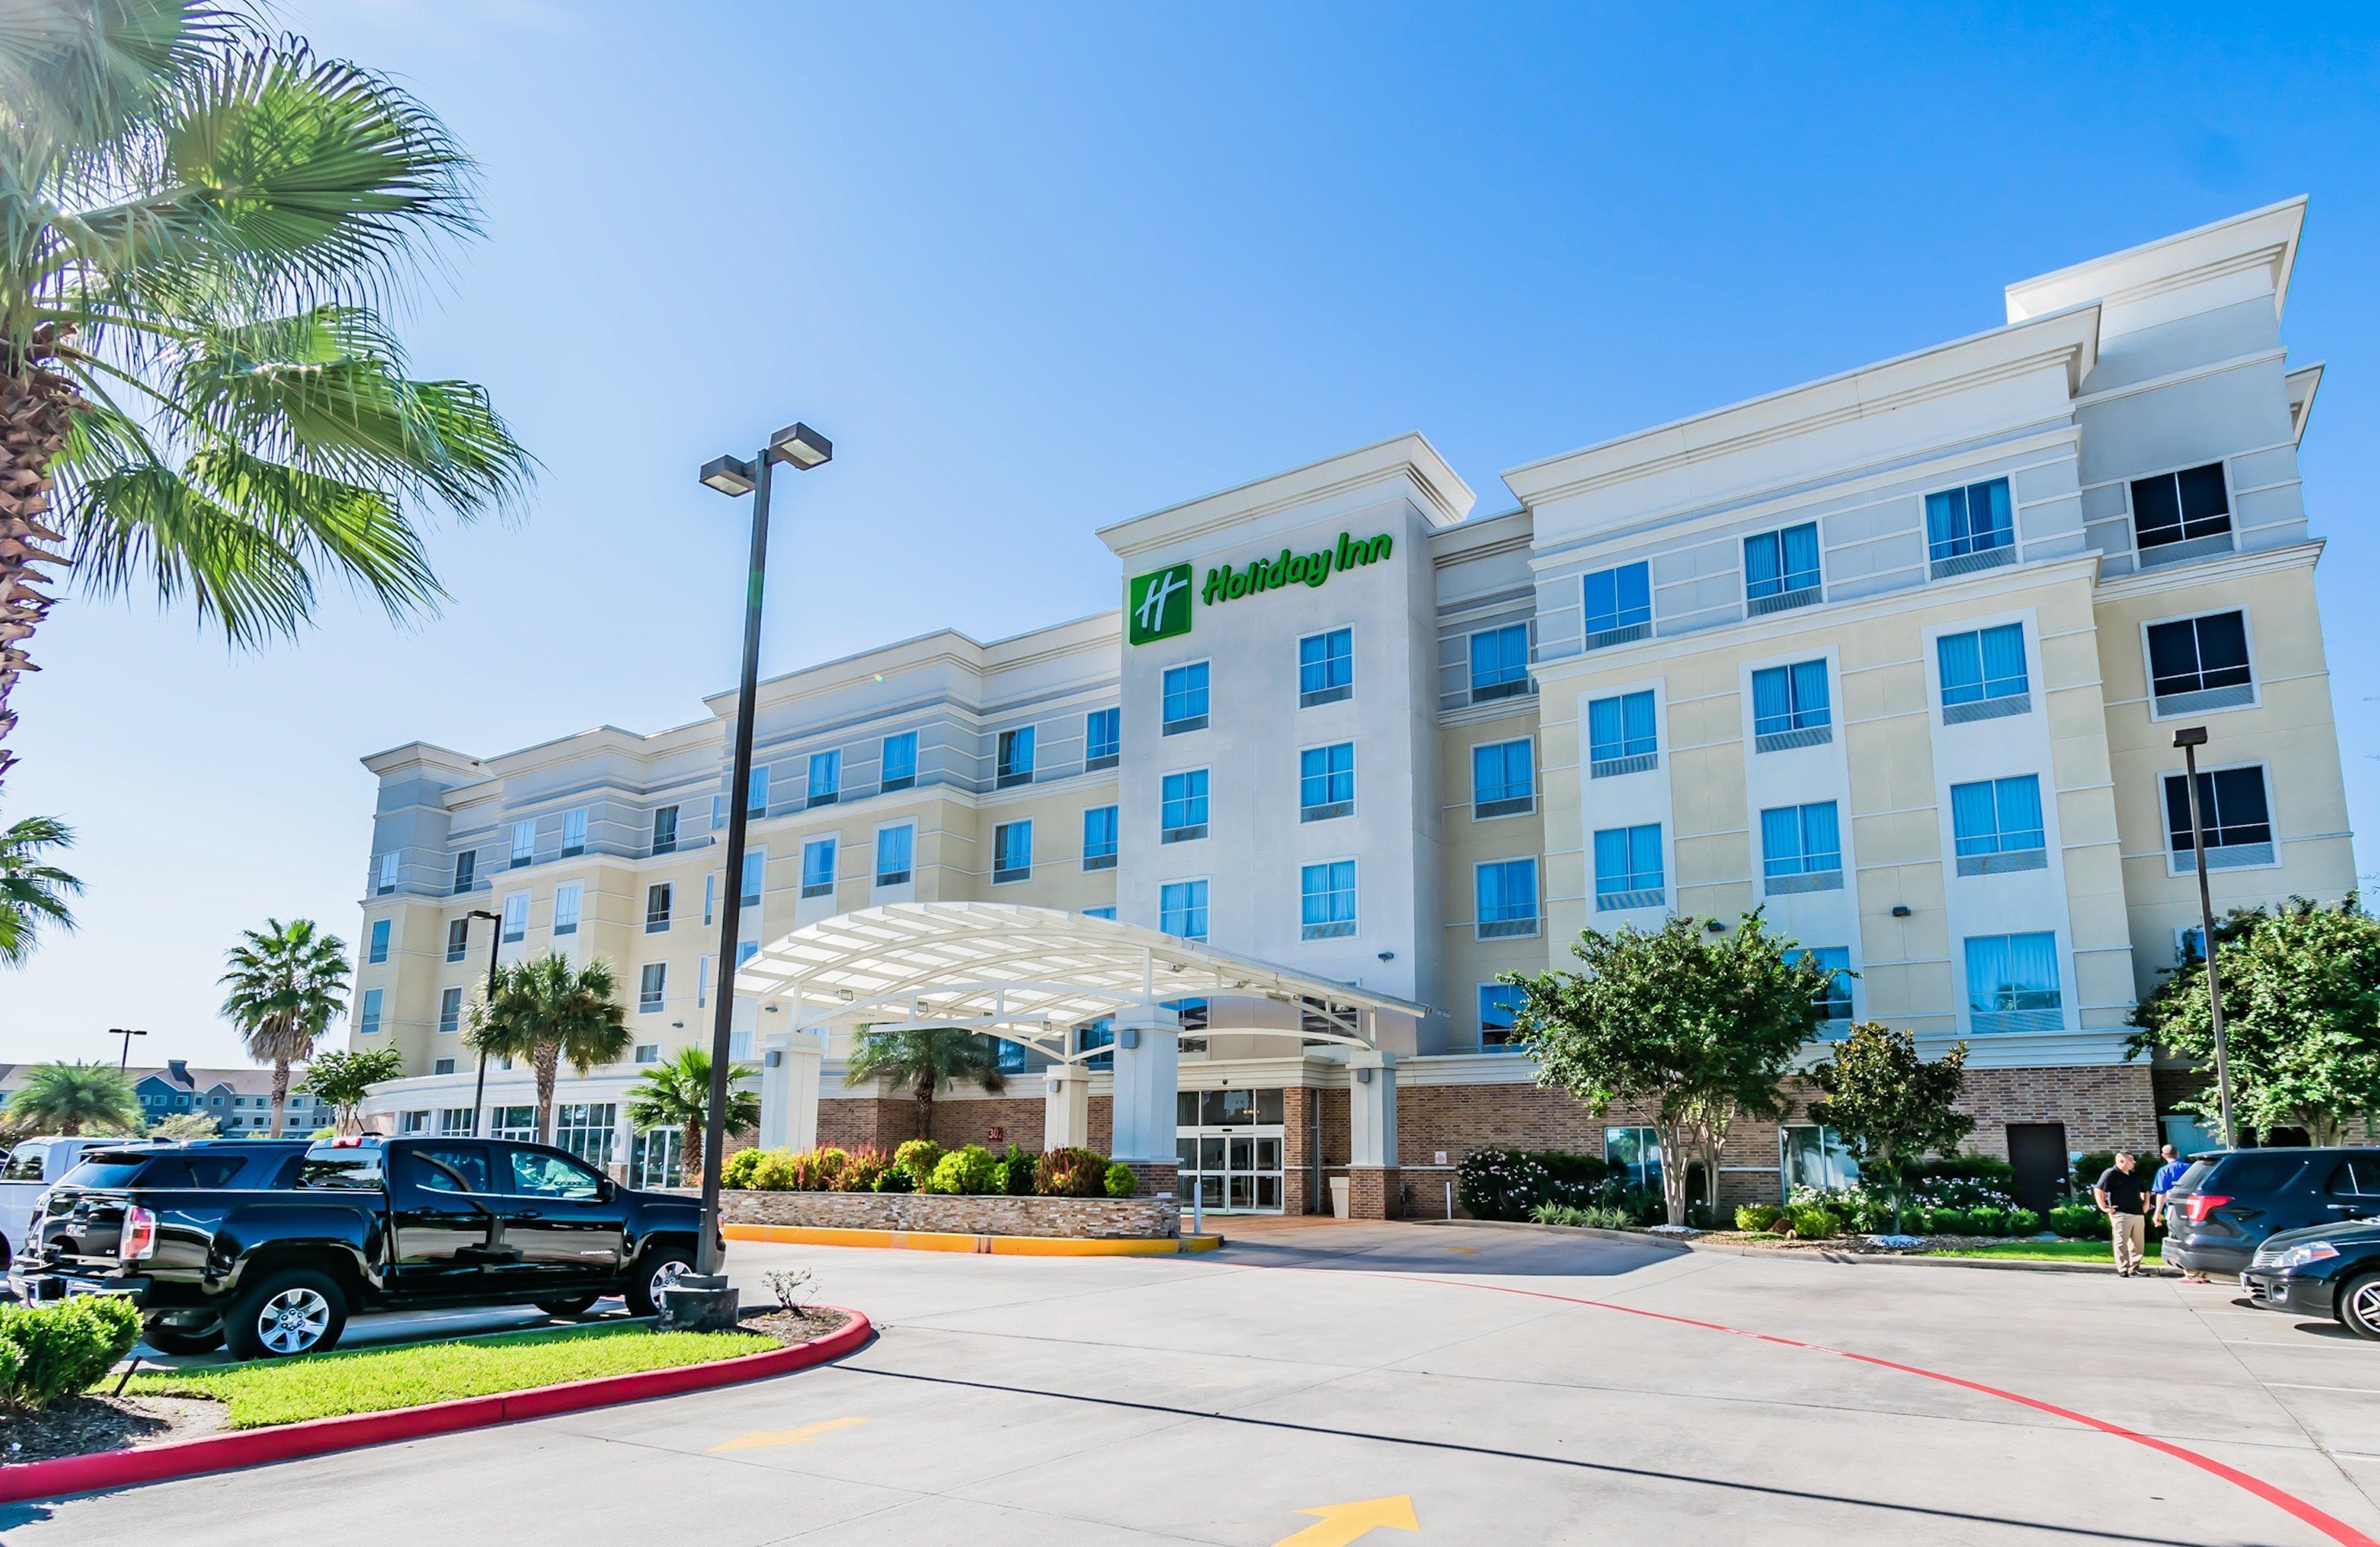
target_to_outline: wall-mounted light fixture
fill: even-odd
[[[1891,910],[1891,916],[1897,918],[1907,918],[1912,916],[1912,911],[1907,905],[1895,905]]]

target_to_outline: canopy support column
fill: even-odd
[[[1393,1054],[1371,1049],[1358,1049],[1350,1055],[1350,1119],[1349,1218],[1383,1219],[1398,1217],[1402,1189],[1397,1149],[1395,1065]]]
[[[1176,1013],[1153,1005],[1123,1008],[1112,1018],[1114,1081],[1111,1149],[1112,1158],[1128,1165],[1138,1179],[1140,1196],[1175,1196],[1178,1161],[1175,1140],[1180,1018]]]
[[[762,1111],[759,1139],[761,1148],[783,1148],[802,1151],[817,1148],[822,1051],[819,1039],[807,1033],[771,1037],[763,1051],[760,1087]]]
[[[1045,1152],[1062,1148],[1089,1148],[1088,1101],[1089,1071],[1078,1063],[1054,1064],[1048,1068],[1042,1147]]]

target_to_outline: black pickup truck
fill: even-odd
[[[144,1341],[165,1353],[202,1352],[221,1342],[237,1358],[285,1356],[331,1349],[353,1311],[526,1303],[564,1318],[582,1314],[602,1296],[622,1295],[634,1314],[653,1314],[661,1289],[695,1263],[700,1210],[692,1198],[625,1189],[560,1149],[497,1139],[363,1137],[315,1142],[208,1141],[161,1149],[94,1150],[52,1188],[8,1275],[19,1297],[37,1301],[81,1293],[128,1294],[144,1311]]]

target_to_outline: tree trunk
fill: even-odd
[[[1686,1141],[1687,1130],[1683,1124],[1656,1124],[1657,1139],[1660,1149],[1663,1203],[1667,1223],[1674,1226],[1685,1224],[1688,1157]]]
[[[539,1044],[532,1060],[535,1077],[537,1102],[537,1142],[548,1144],[552,1142],[552,1120],[553,1096],[560,1050],[558,1041]]]
[[[275,1059],[273,1068],[273,1078],[272,1090],[273,1112],[271,1137],[277,1139],[283,1136],[285,1102],[289,1083],[289,1062],[285,1059]]]
[[[702,1124],[690,1118],[684,1124],[681,1133],[681,1186],[700,1186],[702,1178],[702,1152],[703,1134]]]
[[[931,1122],[937,1080],[933,1073],[929,1071],[919,1076],[916,1095],[917,1138],[930,1139]]]
[[[0,377],[0,743],[16,722],[6,700],[19,674],[31,668],[23,646],[55,602],[38,588],[54,583],[42,566],[67,562],[53,545],[63,546],[63,535],[44,521],[49,506],[52,464],[64,447],[78,398],[72,383],[38,364],[38,355],[54,347],[56,338],[46,330],[35,338],[36,358],[17,357]],[[0,744],[0,778],[4,778],[15,757]]]

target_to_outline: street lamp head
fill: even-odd
[[[468,913],[468,918],[483,920],[493,922],[501,922],[500,916],[493,912],[482,909],[472,909]]]
[[[2173,746],[2178,749],[2204,746],[2208,740],[2206,729],[2203,725],[2179,728],[2175,733]]]
[[[699,481],[716,491],[731,496],[738,496],[750,493],[757,483],[756,470],[751,463],[732,456],[721,456],[705,464],[699,473]]]
[[[797,422],[776,432],[770,440],[769,453],[775,460],[792,465],[798,470],[808,470],[830,460],[833,455],[831,441],[805,424]]]

